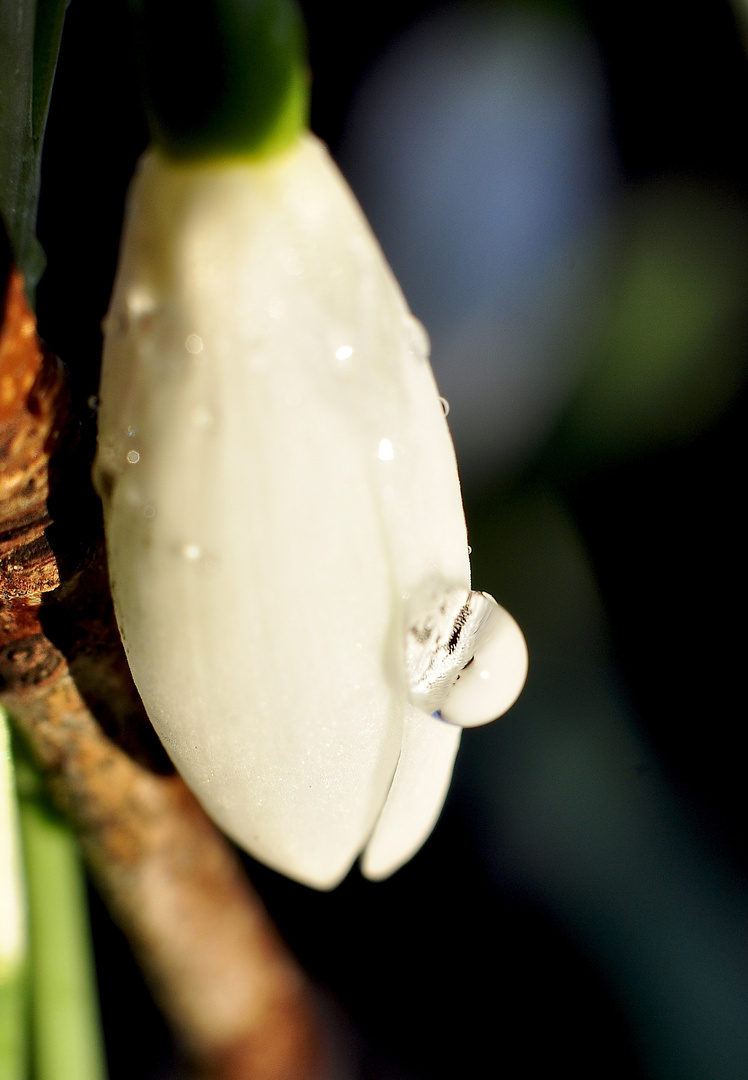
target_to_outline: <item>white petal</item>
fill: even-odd
[[[405,720],[400,758],[386,802],[362,859],[362,872],[372,880],[386,878],[412,857],[432,831],[440,812],[447,793],[460,740],[461,728],[409,707]]]
[[[133,187],[116,286],[107,322],[96,477],[104,501],[112,590],[133,674],[152,721],[174,761],[210,814],[249,852],[290,876],[319,887],[334,886],[360,852],[383,807],[401,751],[407,694],[403,655],[403,597],[427,579],[469,586],[467,544],[453,449],[426,355],[423,332],[412,316],[353,198],[320,143],[308,136],[292,152],[265,162],[175,166],[154,153],[145,156]],[[430,718],[421,743],[436,748],[431,814],[418,809],[416,834],[438,813],[445,777],[440,748],[444,726]]]

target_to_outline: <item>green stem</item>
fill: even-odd
[[[27,1022],[25,965],[26,957],[26,933],[17,805],[14,772],[10,749],[10,734],[4,714],[0,710],[0,1076],[5,1080],[24,1080],[27,1068],[26,1039]]]
[[[21,828],[26,866],[31,948],[30,976],[35,1080],[105,1080],[105,1069],[84,880],[77,844],[69,829],[46,803],[37,778],[25,761],[19,774]]]
[[[309,76],[307,68],[304,21],[297,0],[201,0],[191,6],[189,19],[185,17],[181,0],[129,0],[135,20],[141,77],[153,140],[170,158],[197,159],[270,156],[289,148],[308,123]]]

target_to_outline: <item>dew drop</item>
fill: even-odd
[[[450,409],[450,405],[447,399],[443,397],[439,398],[443,411],[445,417],[449,415]]]
[[[140,455],[138,451],[134,450],[130,450],[126,455],[126,459],[128,463],[133,465],[138,463],[140,459]]]
[[[423,360],[427,360],[430,353],[430,340],[427,332],[421,322],[411,314],[404,317],[404,329],[408,348],[410,352],[416,359]]]
[[[474,661],[455,684],[440,708],[443,718],[462,727],[473,727],[488,723],[505,713],[517,699],[524,685],[528,668],[527,647],[522,633],[512,616],[486,594],[482,594],[490,604],[489,617],[481,627],[475,642]]]
[[[155,297],[151,291],[142,287],[133,287],[128,293],[125,301],[128,313],[133,318],[140,318],[153,312],[156,306],[156,301]]]
[[[99,402],[98,395],[92,394],[87,399],[87,405],[90,410],[94,411],[98,411],[99,406]]]

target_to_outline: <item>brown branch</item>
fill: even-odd
[[[126,934],[165,1015],[198,1076],[218,1080],[322,1080],[333,1075],[325,1035],[310,986],[253,891],[232,848],[216,830],[178,776],[166,768],[129,674],[111,611],[97,504],[91,496],[85,448],[69,415],[62,364],[42,349],[18,273],[9,282],[0,341],[0,696],[22,732],[58,806],[77,830],[85,857],[114,918]]]

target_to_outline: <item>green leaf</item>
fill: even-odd
[[[40,179],[41,151],[67,0],[0,0],[0,212],[5,222],[13,250],[15,263],[23,272],[27,287],[31,291],[44,270],[44,256],[35,234]]]
[[[49,106],[59,50],[65,14],[71,0],[37,0],[37,6],[34,39],[32,107],[32,136],[39,154],[48,116]]]

